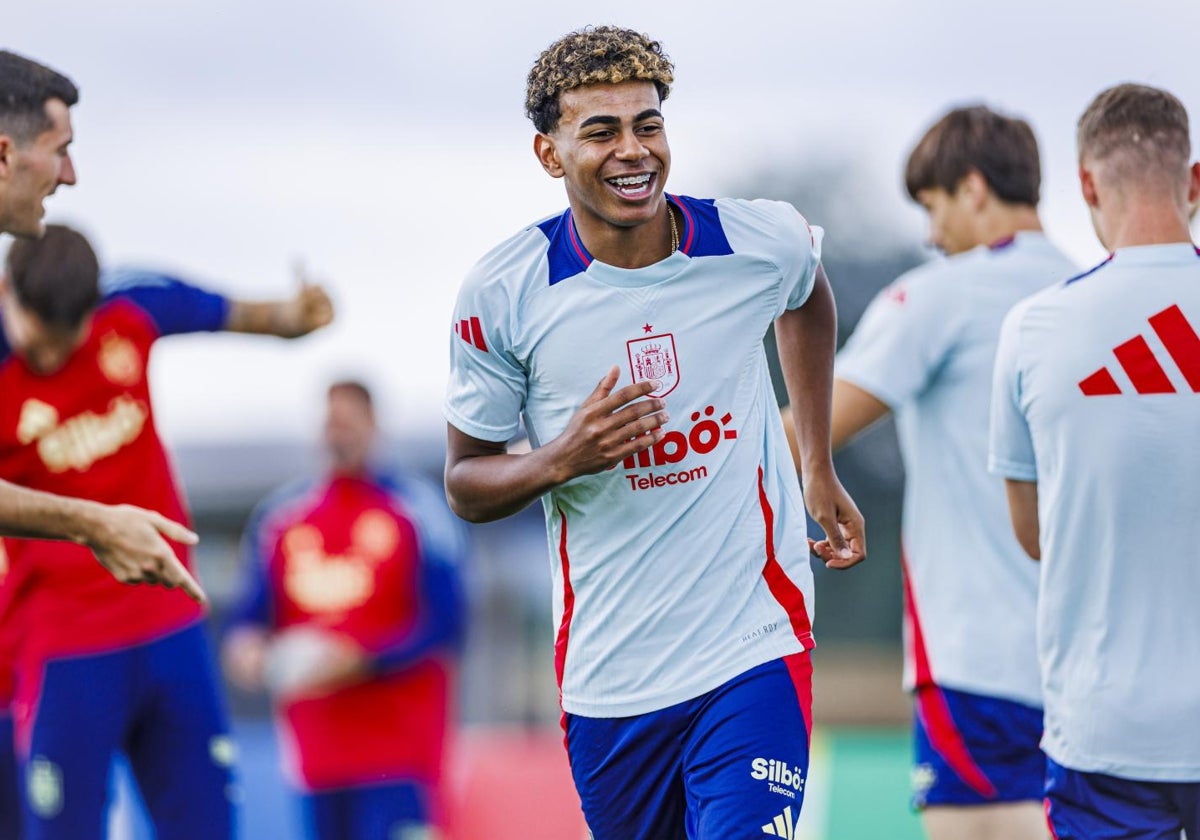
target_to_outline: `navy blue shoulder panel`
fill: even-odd
[[[567,210],[559,216],[549,218],[537,225],[548,240],[547,256],[549,269],[548,283],[552,286],[563,280],[586,271],[591,259],[575,234],[571,213]]]
[[[720,215],[714,200],[670,195],[668,199],[679,208],[684,217],[684,229],[681,235],[681,250],[690,257],[714,256],[726,256],[734,253],[721,224]],[[586,271],[593,259],[578,237],[569,209],[562,214],[546,220],[537,225],[548,241],[549,284],[552,285]]]
[[[721,224],[719,211],[715,206],[715,199],[699,199],[681,195],[669,197],[684,214],[685,224],[681,246],[684,253],[691,257],[716,256],[726,256],[734,253]]]
[[[1114,257],[1111,253],[1107,258],[1095,266],[1066,280],[1063,285],[1069,285],[1090,276],[1109,264]]]

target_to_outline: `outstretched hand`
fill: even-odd
[[[298,285],[295,296],[285,303],[285,316],[288,323],[285,337],[297,337],[309,334],[331,323],[334,317],[334,307],[331,299],[322,285],[312,279],[303,263],[298,262],[293,269]]]
[[[804,478],[804,500],[809,513],[827,535],[823,540],[808,539],[810,551],[822,560],[829,569],[845,569],[856,565],[866,557],[865,526],[862,515],[833,472]]]
[[[613,391],[620,374],[619,367],[613,366],[579,407],[560,436],[548,445],[554,449],[554,461],[560,473],[560,483],[582,475],[597,473],[614,466],[627,457],[649,448],[660,441],[665,433],[662,428],[669,418],[662,398],[641,399],[661,387],[657,381],[644,380]]]
[[[124,504],[115,506],[99,505],[94,509],[98,524],[94,535],[85,542],[99,561],[118,581],[128,584],[157,584],[169,589],[180,588],[191,598],[202,605],[208,601],[199,584],[182,563],[167,540],[189,545],[197,544],[198,538],[194,532],[154,511]]]

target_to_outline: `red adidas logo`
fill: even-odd
[[[1149,323],[1193,392],[1200,393],[1200,337],[1177,304],[1149,317]],[[1143,335],[1138,335],[1112,349],[1118,362],[1138,394],[1169,394],[1178,392]],[[1077,383],[1085,396],[1118,395],[1124,393],[1107,367],[1101,368]]]
[[[454,331],[465,342],[486,353],[488,348],[484,338],[481,322],[477,316],[472,316],[468,319],[462,319],[454,324]]]

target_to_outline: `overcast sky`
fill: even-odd
[[[1102,258],[1076,191],[1073,122],[1092,96],[1108,84],[1131,79],[1169,88],[1200,116],[1200,3],[1158,0],[1134,3],[1012,0],[1003,4],[925,0],[674,2],[403,3],[356,0],[327,4],[274,0],[175,0],[160,2],[62,0],[6,8],[3,45],[67,71],[81,87],[74,152],[81,182],[50,199],[50,219],[79,225],[91,235],[105,262],[168,268],[244,298],[290,293],[290,264],[298,256],[327,279],[341,311],[335,328],[295,344],[233,336],[180,338],[162,342],[153,368],[160,423],[173,441],[229,437],[308,437],[317,418],[322,385],[331,375],[359,372],[380,387],[393,428],[439,428],[450,312],[460,279],[477,257],[515,230],[564,206],[561,184],[544,176],[530,152],[532,132],[521,112],[525,73],[539,51],[559,34],[588,23],[615,23],[640,29],[661,40],[676,63],[677,83],[665,110],[674,155],[670,190],[703,197],[733,190],[755,170],[846,159],[860,172],[872,198],[862,218],[886,221],[891,236],[922,238],[922,218],[903,196],[899,170],[912,142],[947,106],[979,100],[1028,116],[1043,143],[1044,216],[1050,235],[1081,264]]]

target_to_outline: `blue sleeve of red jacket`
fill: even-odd
[[[249,625],[270,629],[274,621],[274,609],[269,566],[273,551],[273,536],[278,530],[272,519],[282,505],[293,499],[310,485],[306,481],[300,485],[286,487],[271,494],[254,509],[243,532],[238,554],[241,571],[241,583],[227,621],[227,628]]]
[[[414,520],[421,546],[419,590],[420,605],[418,619],[411,631],[384,650],[373,655],[374,668],[380,671],[394,671],[406,668],[436,652],[458,653],[465,638],[466,607],[459,567],[467,552],[466,536],[461,524],[448,510],[443,496],[421,481],[407,477],[402,479],[388,478],[381,481]]]
[[[101,279],[105,299],[121,298],[130,301],[147,314],[154,323],[160,336],[197,332],[212,332],[224,329],[228,320],[230,301],[223,295],[202,289],[175,277],[158,272],[124,268],[104,272]]]

